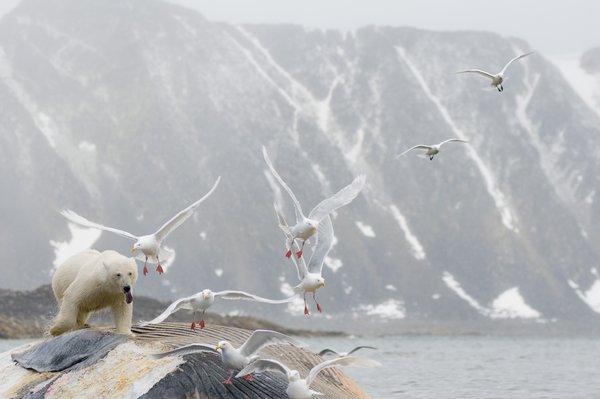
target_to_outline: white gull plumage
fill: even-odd
[[[491,86],[496,87],[499,92],[503,92],[503,86],[502,84],[505,78],[504,74],[509,66],[515,61],[519,59],[533,54],[533,52],[529,52],[517,56],[510,60],[499,73],[495,74],[490,73],[479,69],[473,69],[463,70],[456,73],[473,73],[478,74],[492,80]]]
[[[433,160],[434,156],[440,152],[441,147],[445,144],[449,142],[458,142],[467,143],[468,141],[460,139],[455,138],[449,139],[437,144],[430,145],[426,145],[422,144],[416,145],[401,153],[395,157],[398,158],[413,150],[418,149],[424,151],[424,156],[429,157],[430,160]]]
[[[169,305],[166,310],[154,319],[150,321],[141,323],[141,325],[153,324],[157,324],[163,321],[178,310],[185,309],[193,311],[193,320],[191,326],[192,331],[196,326],[196,313],[201,311],[201,319],[197,321],[201,329],[205,328],[204,316],[207,309],[211,307],[214,302],[215,298],[221,298],[231,300],[249,300],[263,303],[274,304],[281,304],[291,302],[295,296],[280,300],[273,300],[265,298],[242,291],[227,290],[214,292],[209,289],[205,289],[189,297],[180,298]]]
[[[377,348],[372,346],[362,345],[352,348],[350,351],[346,352],[339,352],[333,349],[327,348],[325,348],[318,353],[319,356],[325,356],[330,354],[335,356],[338,357],[344,357],[348,356],[357,351],[361,349],[370,349],[377,350]]]
[[[306,299],[306,293],[311,291],[318,311],[321,313],[322,309],[316,298],[316,290],[326,285],[322,273],[322,269],[325,258],[333,246],[334,238],[334,234],[330,216],[326,215],[318,225],[317,241],[307,267],[303,257],[296,260],[292,258],[297,270],[298,279],[301,282],[293,288],[296,293],[303,293],[305,307],[304,314],[309,314]],[[286,233],[285,227],[289,227],[278,205],[274,204],[275,211],[280,225],[284,227],[283,231],[286,236],[287,241],[290,233]]]
[[[70,210],[64,210],[60,213],[70,221],[85,227],[98,229],[114,233],[121,236],[136,241],[130,252],[135,252],[139,250],[143,253],[137,258],[144,261],[143,275],[148,273],[146,262],[157,263],[157,271],[160,275],[164,271],[161,265],[159,256],[163,254],[163,260],[170,258],[173,255],[171,251],[162,246],[163,240],[190,217],[201,203],[211,195],[218,185],[220,181],[220,175],[208,193],[198,200],[178,213],[157,230],[155,233],[141,236],[137,236],[128,232],[114,228],[105,226],[91,221]]]
[[[307,345],[293,338],[281,333],[269,330],[255,330],[246,340],[242,345],[237,348],[227,341],[223,340],[218,342],[216,346],[204,343],[189,344],[171,351],[151,355],[152,358],[158,359],[174,355],[183,355],[202,352],[208,352],[219,353],[223,363],[230,371],[229,377],[223,382],[226,384],[231,384],[233,374],[236,370],[240,370],[259,358],[258,354],[261,349],[269,345],[280,344],[291,344],[295,346],[302,347]],[[251,376],[245,379],[251,381]]]
[[[324,361],[314,366],[309,372],[306,378],[302,379],[298,371],[291,369],[281,362],[273,359],[260,359],[251,363],[239,372],[236,377],[243,377],[252,373],[260,373],[264,371],[274,371],[282,373],[286,375],[288,379],[288,385],[286,392],[290,399],[309,399],[314,395],[323,395],[320,393],[309,388],[318,374],[325,369],[337,366],[347,366],[351,365],[367,367],[373,367],[382,366],[379,362],[366,358],[349,356],[351,357],[342,357]]]
[[[305,242],[317,232],[319,223],[322,220],[328,215],[341,207],[350,203],[360,192],[364,186],[366,179],[366,175],[360,175],[355,178],[352,183],[340,190],[332,196],[323,200],[312,209],[308,215],[308,217],[304,215],[301,206],[294,193],[276,171],[268,155],[265,147],[263,145],[262,150],[264,159],[271,172],[275,178],[290,196],[294,204],[296,219],[296,224],[292,227],[286,226],[281,228],[285,228],[289,234],[289,240],[287,244],[288,250],[285,256],[291,257],[293,245],[296,239],[302,240],[302,245],[296,254],[299,259],[301,256]]]

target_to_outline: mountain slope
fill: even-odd
[[[170,236],[167,244],[178,253],[167,275],[140,278],[139,291],[165,299],[191,294],[205,288],[247,290],[263,296],[279,297],[296,282],[271,205],[279,190],[271,184],[259,148],[265,144],[276,166],[307,209],[350,182],[358,172],[369,175],[366,191],[334,216],[337,242],[324,269],[328,285],[316,294],[325,311],[323,318],[303,319],[301,303],[285,310],[297,323],[326,324],[329,317],[359,327],[365,316],[404,323],[459,321],[479,322],[507,318],[542,321],[597,320],[598,303],[595,295],[598,228],[595,195],[598,186],[599,120],[551,64],[538,54],[514,63],[501,95],[480,78],[454,74],[464,68],[500,69],[515,53],[530,50],[525,42],[482,32],[430,32],[407,28],[368,27],[351,33],[312,31],[293,26],[232,25],[211,22],[189,10],[153,0],[28,0],[0,22],[0,67],[4,77],[0,95],[7,116],[0,121],[4,168],[0,172],[7,194],[0,204],[5,219],[0,248],[7,264],[3,286],[29,289],[50,279],[53,259],[51,241],[69,240],[69,229],[57,211],[68,207],[93,220],[139,234],[152,232],[173,214],[204,194],[218,175],[224,176],[218,190],[201,206],[196,216]],[[470,144],[449,144],[432,162],[407,155],[397,160],[393,156],[414,144],[439,142],[452,136],[468,139]],[[127,251],[131,242],[104,233],[94,247]],[[249,305],[242,306],[243,311],[282,318],[282,309]],[[222,311],[238,308],[239,304],[222,305]]]

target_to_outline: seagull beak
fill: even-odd
[[[320,286],[325,286],[326,285],[325,282],[321,282]]]
[[[219,350],[222,349],[220,345],[217,345],[215,348],[215,350]]]
[[[132,254],[133,253],[136,252],[137,249],[135,247],[131,249]]]

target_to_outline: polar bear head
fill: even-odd
[[[137,266],[133,258],[119,258],[121,259],[103,260],[104,267],[107,274],[106,285],[110,291],[123,294],[126,302],[131,303],[133,299],[132,290],[133,285],[137,279]]]

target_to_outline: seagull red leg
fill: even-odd
[[[307,306],[306,297],[306,293],[304,293],[304,305],[305,303],[304,313],[305,315],[309,315],[309,311]]]
[[[227,385],[231,385],[233,383],[232,381],[233,371],[231,371],[228,378],[224,381],[223,380],[223,384]]]
[[[296,252],[297,259],[301,257],[303,252],[303,248],[305,244],[306,240],[304,240],[300,249],[300,250]]]
[[[200,321],[199,322],[201,329],[204,329],[205,328],[205,324],[204,319],[205,310],[203,310],[202,313],[202,317]]]
[[[164,271],[161,265],[160,266],[160,261],[158,255],[156,257],[158,265],[157,266],[156,270],[159,274],[163,274],[164,272]]]
[[[147,262],[148,258],[147,255],[145,261],[143,271],[144,276],[146,276],[148,273]]]
[[[243,379],[249,382],[252,382],[253,381],[253,377],[252,374],[247,374],[249,375],[246,375],[242,378],[245,378]]]
[[[317,302],[316,297],[316,293],[313,293],[313,298],[316,304],[317,310],[320,312],[322,312],[322,309],[319,303]]]

